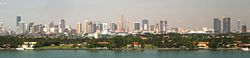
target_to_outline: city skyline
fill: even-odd
[[[212,18],[219,17],[227,16],[231,18],[231,30],[237,30],[236,21],[241,19],[241,24],[246,24],[249,28],[249,23],[247,23],[250,18],[248,15],[250,11],[250,7],[243,7],[248,6],[250,1],[245,1],[223,0],[213,0],[209,1],[205,0],[199,1],[194,0],[188,1],[176,1],[166,0],[164,1],[160,0],[152,1],[136,0],[138,1],[130,0],[125,1],[119,0],[116,1],[112,0],[104,1],[94,0],[90,1],[84,0],[76,0],[72,1],[66,0],[53,0],[55,1],[45,0],[42,1],[38,0],[28,0],[29,2],[25,1],[11,0],[1,0],[0,9],[0,21],[9,29],[15,29],[15,23],[16,16],[22,16],[22,21],[25,21],[25,23],[33,22],[37,24],[48,24],[51,22],[58,24],[61,19],[65,19],[67,25],[69,25],[76,29],[76,23],[79,21],[83,22],[84,20],[95,21],[110,23],[110,21],[115,21],[116,24],[118,19],[120,15],[125,15],[126,19],[130,21],[129,26],[133,26],[133,21],[139,22],[143,19],[148,19],[151,24],[156,24],[159,20],[164,20],[168,21],[168,28],[186,28],[195,29],[205,27],[213,28]],[[228,3],[222,3],[226,1]],[[132,27],[129,28],[132,29]]]

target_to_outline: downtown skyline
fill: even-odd
[[[248,22],[250,17],[248,16],[250,8],[244,6],[249,6],[249,1],[245,1],[223,0],[214,0],[206,1],[208,0],[196,1],[197,0],[183,1],[161,0],[152,1],[146,0],[128,0],[124,1],[120,0],[109,0],[105,1],[93,0],[90,1],[86,0],[75,0],[71,1],[67,0],[53,0],[55,1],[45,0],[42,1],[38,0],[30,0],[26,1],[10,0],[0,0],[0,20],[7,28],[11,29],[15,29],[15,22],[16,16],[22,16],[22,20],[26,23],[32,22],[40,24],[48,24],[51,22],[59,23],[60,19],[65,19],[66,24],[76,28],[76,23],[79,21],[89,20],[90,21],[97,21],[109,23],[111,20],[116,22],[120,15],[123,15],[130,21],[129,26],[133,26],[133,22],[139,22],[144,19],[148,19],[151,24],[155,24],[159,22],[157,21],[163,20],[167,20],[169,28],[186,28],[195,29],[205,27],[213,28],[213,18],[217,17],[220,18],[224,16],[231,17],[231,29],[234,30],[237,28],[236,23],[237,20],[241,20],[241,25],[246,23],[247,27],[250,27]],[[223,3],[226,1],[228,3]]]

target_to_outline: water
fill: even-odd
[[[108,50],[31,50],[19,51],[7,50],[9,51],[0,50],[0,58],[249,58],[250,56],[250,52],[238,50],[132,50],[128,51]]]

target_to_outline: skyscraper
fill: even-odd
[[[224,17],[223,20],[223,33],[230,33],[231,29],[231,18],[229,17]]]
[[[242,25],[242,33],[246,33],[247,31],[247,26],[246,25]]]
[[[165,21],[160,21],[160,30],[158,30],[162,33],[164,30],[164,25],[165,27],[164,22]]]
[[[214,18],[214,33],[221,33],[221,20],[218,19],[220,18]]]
[[[59,33],[60,33],[64,32],[65,26],[65,20],[63,18],[60,22],[59,26],[60,25],[59,31],[60,29]]]
[[[76,33],[79,34],[83,33],[82,32],[82,23],[78,22],[80,23],[77,23]]]
[[[118,32],[124,32],[124,16],[123,15],[119,17],[118,22]]]
[[[16,27],[19,27],[19,22],[21,22],[21,16],[17,16],[16,21]]]
[[[142,30],[144,31],[148,31],[149,27],[149,23],[147,19],[144,19],[142,22]]]
[[[134,31],[140,31],[140,23],[139,22],[135,22],[134,25]]]
[[[83,24],[83,31],[84,33],[88,33],[89,31],[89,26],[88,28],[89,23],[88,25],[88,20],[85,20]]]
[[[18,34],[23,34],[25,31],[25,23],[22,21],[19,22]]]
[[[165,32],[169,31],[168,30],[168,25],[166,20],[165,22]]]
[[[235,21],[237,22],[237,28],[236,32],[239,33],[240,33],[240,26],[241,28],[240,24],[240,20]]]
[[[27,27],[28,31],[27,29],[28,33],[32,33],[32,31],[34,23],[32,22],[31,21],[28,25],[28,29]]]

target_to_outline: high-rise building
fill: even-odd
[[[65,29],[66,25],[65,27],[65,21],[66,20],[62,19],[59,24],[59,33],[63,33]]]
[[[164,32],[164,28],[165,24],[164,26],[164,21],[160,21],[160,30],[158,31],[163,32]]]
[[[247,26],[246,25],[242,25],[242,33],[246,33],[247,31]]]
[[[214,18],[214,26],[213,24],[214,28],[214,33],[221,33],[221,20],[218,19],[220,18]]]
[[[134,31],[140,31],[140,23],[139,22],[135,22],[134,25]]]
[[[21,16],[17,16],[16,21],[16,26],[19,27],[19,22],[21,22]]]
[[[93,24],[94,23],[90,22],[88,24],[88,33],[92,33],[93,31]]]
[[[82,23],[78,22],[80,23],[77,23],[76,33],[79,34],[83,33],[82,32]]]
[[[23,34],[25,31],[25,23],[22,21],[19,22],[18,34]]]
[[[29,32],[27,33],[32,33],[33,28],[32,30],[34,23],[32,22],[31,21],[28,25],[27,31]]]
[[[149,29],[149,23],[147,19],[144,19],[142,22],[142,30],[144,31],[148,31]]]
[[[118,22],[118,32],[124,32],[124,16],[123,15],[119,17]]]
[[[229,17],[224,17],[223,20],[223,33],[230,33],[231,29],[231,18]]]
[[[149,27],[151,28],[150,31],[155,31],[155,27],[156,26],[152,25]]]
[[[241,28],[240,24],[240,20],[235,21],[237,22],[237,28],[236,32],[239,33],[240,33],[240,26]]]
[[[108,24],[106,23],[102,23],[103,29],[102,27],[102,32],[107,31],[108,31]]]
[[[83,31],[84,33],[88,33],[89,31],[89,26],[88,28],[89,23],[88,20],[85,20],[83,24]]]
[[[95,22],[94,21],[92,28],[92,32],[95,33],[97,29],[97,26]]]
[[[165,26],[164,29],[165,27],[165,32],[169,31],[168,30],[168,24],[166,20],[165,22]]]

